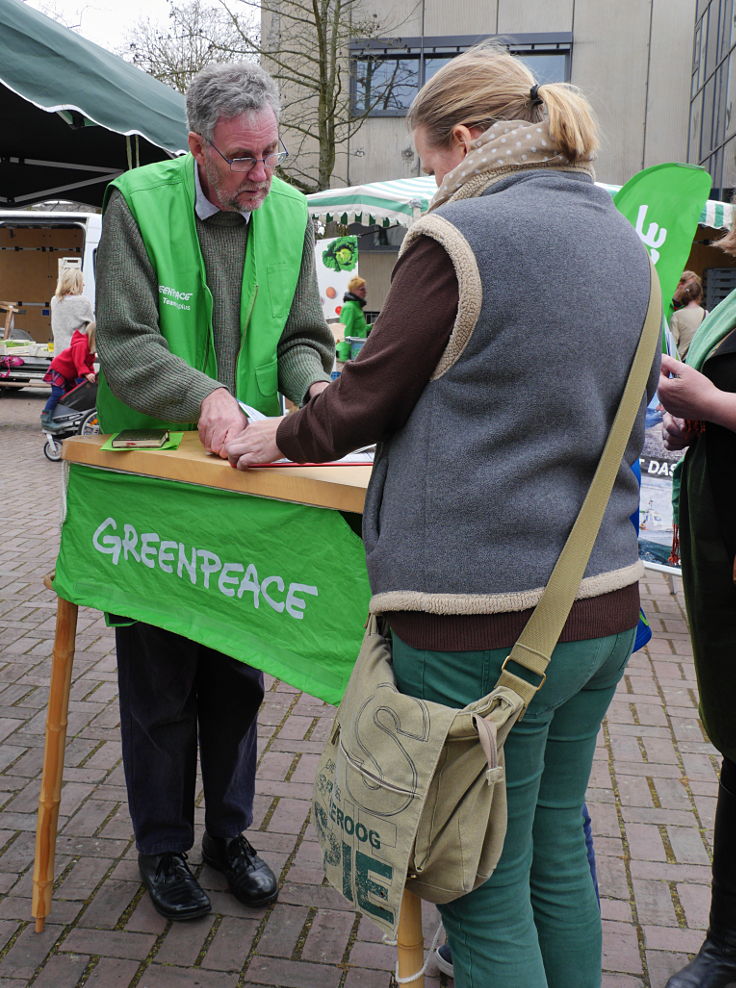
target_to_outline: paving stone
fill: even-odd
[[[238,976],[234,974],[226,974],[222,972],[210,972],[195,968],[164,966],[154,963],[148,967],[138,983],[138,988],[234,988],[238,983]]]
[[[71,988],[79,983],[82,976],[90,963],[90,958],[81,955],[61,953],[52,956],[47,960],[39,974],[33,982],[33,988]]]
[[[0,977],[23,978],[28,982],[37,969],[43,962],[62,934],[64,928],[47,922],[45,930],[41,933],[36,933],[32,924],[28,923],[22,930],[10,948],[0,960]]]
[[[702,932],[698,930],[690,930],[679,928],[643,925],[642,929],[647,950],[688,951],[693,954],[698,951],[704,938]]]
[[[354,917],[349,913],[323,909],[315,916],[302,951],[302,957],[307,960],[326,963],[332,963],[342,958],[347,948],[349,940],[354,924]]]
[[[642,975],[642,966],[636,929],[631,924],[616,923],[609,921],[603,921],[604,934],[603,941],[603,966],[605,971],[615,971],[625,974]]]
[[[292,957],[296,952],[298,942],[302,934],[308,918],[309,910],[305,907],[293,906],[277,903],[268,917],[268,923],[258,943],[257,953],[280,957]],[[335,955],[331,955],[328,960],[333,960]],[[306,959],[320,960],[320,958],[308,958]]]
[[[681,952],[681,947],[677,951],[669,952],[651,950],[646,950],[646,957],[647,967],[649,974],[649,980],[646,988],[658,988],[665,985],[669,978],[687,964],[691,958],[687,953]]]
[[[677,917],[669,884],[665,881],[655,881],[633,880],[633,889],[638,921],[643,925],[677,926]]]
[[[64,941],[64,949],[72,952],[141,960],[145,958],[155,943],[155,936],[126,931],[120,932],[108,930],[88,929],[78,927],[70,932]]]
[[[129,988],[140,966],[136,961],[100,957],[85,982],[85,988]]]
[[[202,961],[202,968],[236,972],[241,971],[250,952],[253,937],[259,924],[256,920],[245,920],[239,917],[226,916],[222,919]]]
[[[710,885],[701,885],[681,883],[676,886],[677,895],[685,916],[686,924],[689,929],[705,930],[708,924],[711,896]]]
[[[129,908],[140,887],[140,883],[113,881],[106,881],[91,899],[90,904],[80,919],[80,925],[94,929],[114,929],[125,911]]]
[[[156,953],[156,962],[160,964],[169,964],[187,967],[193,967],[205,950],[206,945],[216,918],[213,914],[185,923],[172,923],[161,943]]]
[[[343,972],[336,966],[292,961],[267,957],[263,957],[256,955],[248,966],[246,973],[247,979],[255,984],[273,986],[280,988],[337,988]]]

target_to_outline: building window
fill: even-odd
[[[734,153],[734,144],[730,140],[736,131],[736,116],[733,111],[733,103],[736,92],[736,3],[732,0],[698,0],[693,56],[688,160],[699,164],[710,172],[713,183],[712,196],[730,198],[734,188],[734,171],[731,160]]]
[[[352,99],[354,116],[404,116],[419,88],[454,57],[481,41],[487,40],[487,36],[374,39],[358,39],[350,44]],[[500,40],[508,50],[522,58],[540,83],[569,81],[572,35],[567,33],[504,36]]]

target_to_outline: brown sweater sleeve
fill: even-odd
[[[296,462],[322,462],[338,458],[357,448],[385,439],[403,426],[437,365],[450,337],[458,309],[458,283],[451,260],[443,248],[433,240],[424,236],[417,239],[402,256],[394,268],[391,288],[383,309],[357,359],[346,364],[340,377],[302,409],[286,417],[277,431],[277,445],[286,457]]]

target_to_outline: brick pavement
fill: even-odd
[[[167,924],[151,907],[140,886],[127,811],[120,752],[112,637],[97,613],[81,608],[72,687],[64,788],[60,813],[54,903],[43,934],[35,934],[30,916],[34,838],[55,606],[53,595],[42,587],[41,576],[52,568],[55,554],[62,466],[45,460],[37,424],[42,402],[39,392],[0,393],[0,489],[3,521],[0,560],[0,987],[186,988],[390,988],[394,951],[380,942],[380,934],[322,882],[319,853],[308,819],[311,776],[330,718],[330,707],[271,679],[260,724],[260,760],[254,843],[280,872],[282,891],[278,902],[266,910],[248,911],[226,892],[220,875],[202,865],[198,845],[191,851],[192,866],[213,900],[214,914],[189,924]],[[644,583],[645,606],[656,635],[648,648],[633,657],[600,736],[589,794],[603,901],[605,965],[604,988],[659,988],[701,943],[709,902],[709,859],[718,762],[697,721],[695,684],[679,579],[673,597],[663,575],[651,573]],[[431,968],[426,988],[452,984]],[[433,931],[434,910],[427,909],[424,928],[429,941]]]

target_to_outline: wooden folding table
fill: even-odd
[[[340,512],[361,514],[371,467],[367,466],[289,467],[235,471],[225,462],[204,452],[195,433],[185,433],[180,447],[176,450],[115,452],[101,450],[105,436],[75,437],[64,442],[63,457],[72,470],[82,467],[106,473],[106,480],[114,479],[113,475],[133,475],[218,491],[234,492],[250,498],[269,499],[293,505],[307,505]],[[56,839],[64,760],[69,694],[75,644],[78,606],[87,602],[83,598],[73,602],[58,593],[57,623],[53,652],[43,770],[39,806],[33,881],[32,914],[36,921],[36,932],[42,931],[51,907]],[[422,967],[423,944],[420,902],[406,891],[399,926],[398,949],[399,976],[403,978],[410,976]],[[410,983],[422,988],[422,975]]]

